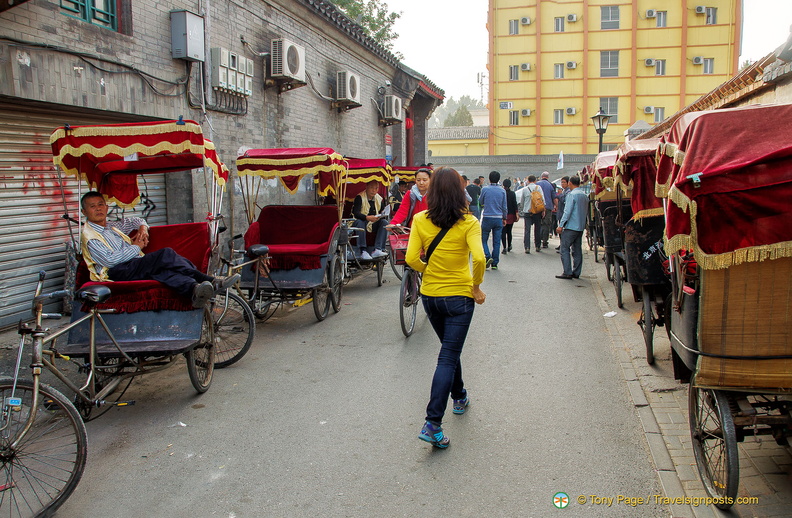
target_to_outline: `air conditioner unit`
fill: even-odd
[[[526,117],[532,116],[531,115],[531,110],[529,109],[522,109],[521,112],[521,116]]]
[[[524,25],[530,25],[532,21],[530,17],[522,17],[521,20],[521,24]]]
[[[577,15],[575,14],[571,14],[567,15],[567,21],[570,22],[576,22],[577,20]]]
[[[568,107],[567,109],[566,107],[566,114],[569,115],[575,115],[576,113],[576,108],[572,107]]]
[[[271,40],[271,76],[275,78],[285,78],[303,82],[305,81],[305,48],[283,38]]]
[[[520,65],[520,69],[523,71],[530,71],[531,69],[531,64],[529,63],[523,63]]]
[[[391,95],[385,95],[383,112],[384,114],[384,119],[389,120],[402,121],[403,119],[402,101],[399,97]]]
[[[336,96],[338,101],[348,101],[360,104],[360,80],[359,76],[348,71],[337,71]]]
[[[696,6],[695,9],[695,13],[698,14],[706,14],[706,6]]]
[[[644,62],[646,66],[650,67],[655,66],[657,60],[649,58],[644,60]]]
[[[692,61],[694,65],[703,65],[704,59],[702,56],[696,56],[694,57],[693,57]]]
[[[577,63],[573,61],[570,61],[566,62],[566,68],[569,69],[575,69],[577,65]]]
[[[656,18],[657,16],[657,11],[653,9],[650,9],[646,11],[646,18]]]
[[[654,106],[647,106],[645,107],[644,108],[644,113],[647,114],[653,114],[655,110]]]

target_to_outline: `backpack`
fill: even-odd
[[[541,186],[535,190],[531,192],[531,203],[530,212],[533,214],[537,214],[542,212],[545,210],[544,195]]]

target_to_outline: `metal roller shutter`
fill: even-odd
[[[42,270],[48,272],[44,290],[49,291],[62,288],[64,282],[65,260],[65,245],[70,239],[69,226],[63,215],[65,211],[57,173],[53,164],[49,139],[53,129],[66,123],[74,125],[128,122],[148,120],[124,114],[98,113],[55,105],[21,103],[16,99],[0,98],[0,231],[0,327],[7,327],[21,318],[29,318],[32,297],[38,277],[37,273]],[[146,183],[148,193],[156,207],[148,219],[151,225],[166,224],[166,203],[164,174],[147,176]],[[76,180],[68,180],[65,184],[67,207],[70,215],[76,218],[78,209],[78,188]],[[51,312],[59,311],[60,302],[45,309]]]

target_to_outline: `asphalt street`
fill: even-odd
[[[463,355],[464,376],[472,402],[465,416],[447,414],[444,429],[452,440],[448,450],[437,450],[418,439],[439,344],[421,309],[416,331],[409,339],[401,334],[398,312],[398,281],[388,268],[384,286],[377,287],[374,272],[362,272],[345,288],[342,310],[317,323],[310,306],[280,310],[273,319],[258,325],[255,343],[246,357],[236,365],[216,372],[212,387],[203,396],[194,394],[184,364],[134,382],[123,399],[136,399],[135,406],[114,409],[88,424],[89,459],[81,484],[56,515],[61,518],[97,516],[114,517],[402,516],[586,516],[670,516],[669,510],[652,499],[662,492],[603,317],[590,277],[605,274],[588,251],[581,280],[558,280],[561,267],[555,239],[544,253],[523,254],[520,225],[514,253],[503,257],[498,271],[487,271],[483,289],[489,294],[485,305],[477,307]],[[566,492],[572,502],[564,510],[554,508],[554,494]]]

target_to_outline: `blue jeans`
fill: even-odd
[[[564,229],[560,238],[561,243],[560,248],[561,259],[563,267],[563,274],[579,277],[582,270],[582,241],[583,231],[577,231]],[[570,252],[575,265],[573,266],[570,260]]]
[[[476,219],[480,219],[481,211],[477,204],[471,204],[470,207],[469,207],[473,215]]]
[[[384,219],[380,219],[372,224],[372,232],[375,233],[375,249],[384,250],[386,246],[388,232],[385,226],[389,223]],[[352,227],[359,230],[352,230],[357,236],[356,245],[358,249],[358,255],[368,248],[366,242],[366,233],[365,229],[368,222],[361,220],[355,220]]]
[[[464,399],[467,395],[462,378],[462,370],[460,357],[473,315],[475,304],[473,298],[461,296],[435,297],[422,296],[424,308],[430,322],[441,342],[436,369],[432,380],[430,400],[427,409],[426,420],[437,425],[441,424],[447,406],[449,395],[454,399]]]
[[[498,265],[500,252],[501,240],[501,235],[503,227],[503,219],[496,217],[483,217],[481,221],[482,237],[483,246],[486,258],[488,259],[492,258],[492,262],[493,266]],[[490,231],[492,234],[492,251],[491,255],[488,245]]]

